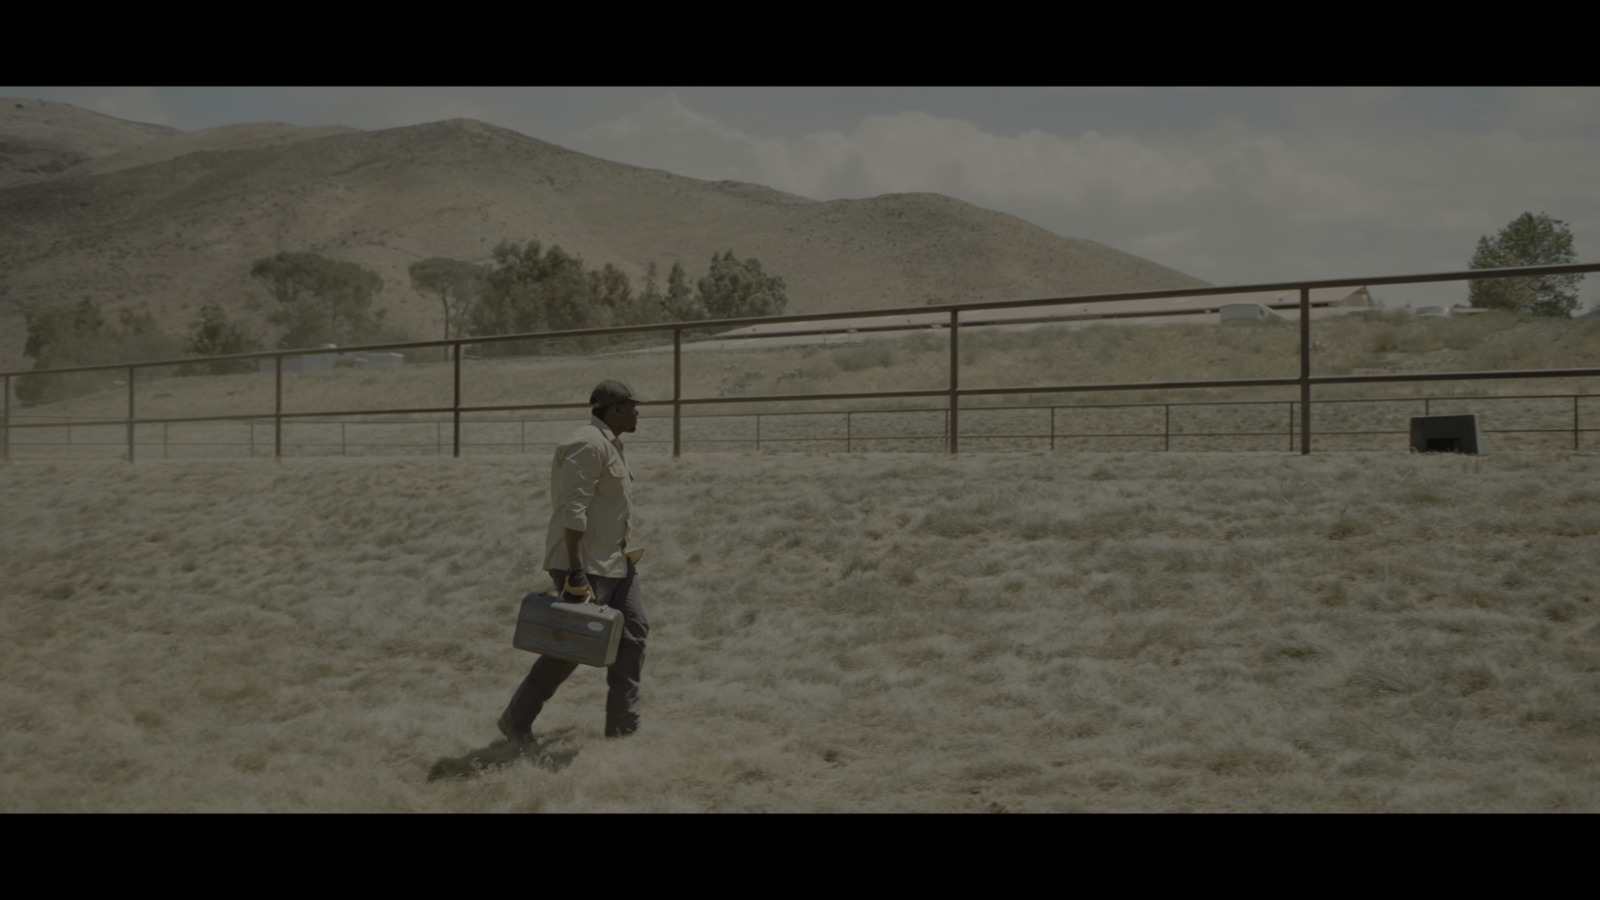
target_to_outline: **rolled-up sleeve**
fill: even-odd
[[[588,531],[588,513],[604,463],[597,448],[590,444],[580,443],[563,449],[559,475],[556,480],[560,486],[558,506],[561,521],[564,528],[581,532]]]

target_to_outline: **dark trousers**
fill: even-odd
[[[631,733],[639,726],[640,679],[648,628],[635,567],[630,561],[625,578],[610,578],[594,575],[587,576],[599,602],[621,611],[623,618],[623,633],[615,662],[607,670],[608,689],[605,732],[608,736]],[[558,688],[577,668],[579,664],[540,655],[535,661],[511,700],[505,714],[506,723],[517,733],[526,731]],[[565,572],[551,572],[558,587],[563,583]]]

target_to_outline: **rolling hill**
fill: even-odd
[[[167,330],[180,333],[206,301],[243,314],[267,296],[247,275],[252,260],[280,251],[308,250],[373,268],[386,280],[380,299],[392,322],[421,339],[440,331],[436,305],[409,289],[406,266],[431,255],[483,261],[500,240],[537,240],[581,255],[592,267],[611,262],[638,281],[652,261],[665,269],[677,260],[696,278],[716,251],[756,257],[788,283],[791,313],[1150,288],[1203,286],[1205,282],[1092,241],[1056,235],[1015,217],[931,193],[821,202],[752,184],[704,181],[598,159],[483,122],[455,120],[377,131],[262,123],[183,132],[115,119],[56,104],[5,98],[0,103],[0,369],[22,369],[23,311],[92,298],[108,311],[144,307]]]

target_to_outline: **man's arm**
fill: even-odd
[[[583,532],[567,528],[565,532],[565,541],[568,557],[568,570],[559,587],[569,600],[575,600],[579,602],[597,602],[592,587],[582,566],[579,547]]]
[[[565,540],[568,556],[568,569],[582,569],[580,550],[580,543],[584,532],[570,528],[565,528]]]

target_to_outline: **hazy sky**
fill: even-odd
[[[1374,276],[1464,269],[1481,235],[1491,234],[1525,211],[1545,212],[1570,224],[1581,262],[1600,261],[1600,88],[311,88],[74,88],[0,87],[0,95],[60,101],[114,116],[189,130],[255,120],[379,129],[459,117],[479,119],[594,156],[698,178],[747,180],[820,200],[932,191],[1017,216],[1061,235],[1088,238],[1222,285],[1308,278]],[[1387,303],[1466,302],[1466,285],[1375,289]],[[1600,305],[1600,277],[1589,276],[1582,291],[1583,306]]]

